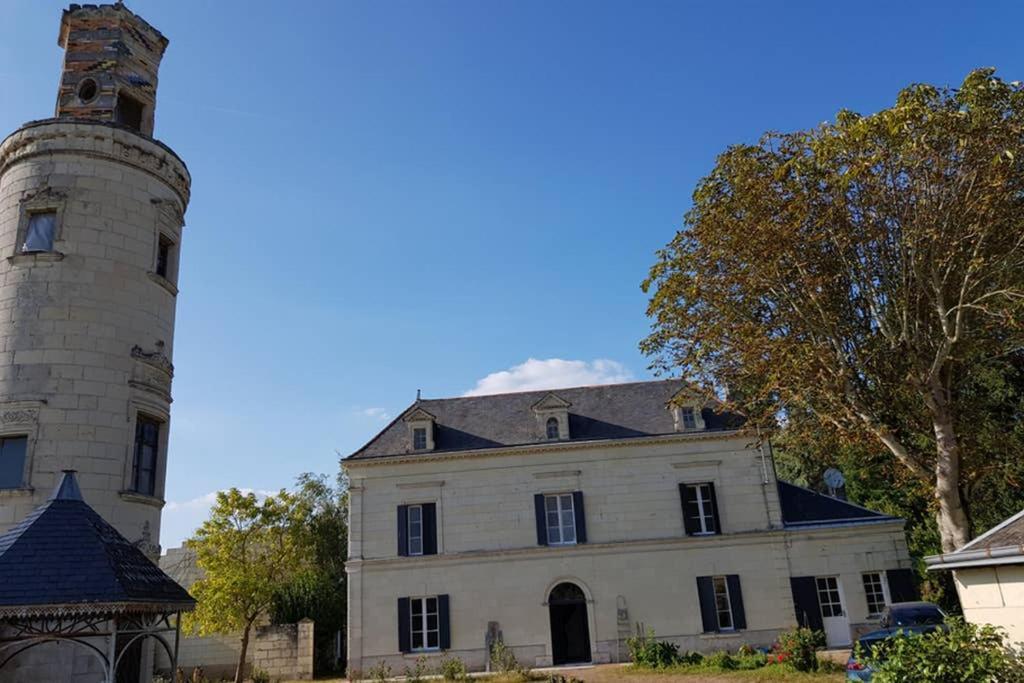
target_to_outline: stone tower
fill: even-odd
[[[64,469],[77,469],[85,500],[130,540],[137,541],[149,554],[157,554],[168,445],[178,261],[184,214],[189,200],[190,176],[184,163],[170,148],[153,138],[158,66],[169,41],[149,24],[119,3],[111,5],[71,5],[62,15],[58,43],[66,51],[54,118],[29,122],[0,142],[0,531],[8,529],[47,497]]]

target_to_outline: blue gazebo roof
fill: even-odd
[[[65,471],[61,481],[49,499],[38,507],[21,522],[0,537],[0,616],[16,616],[83,613],[166,612],[193,609],[195,602],[188,593],[90,507],[83,499],[73,471]]]

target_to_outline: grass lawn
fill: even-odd
[[[545,681],[551,676],[561,676],[567,681],[573,678],[589,683],[687,683],[774,682],[839,683],[844,680],[844,674],[840,672],[817,673],[813,674],[794,672],[782,667],[768,667],[752,670],[723,671],[698,666],[681,666],[666,670],[655,671],[635,668],[630,665],[612,665],[595,666],[532,671],[529,679],[533,681]],[[473,676],[473,681],[485,681],[489,683],[523,683],[524,679],[518,676],[502,675],[481,676]],[[321,683],[343,683],[344,679],[325,679]],[[432,683],[439,683],[442,679],[433,677],[428,680]]]

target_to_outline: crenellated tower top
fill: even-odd
[[[158,67],[169,41],[158,31],[119,2],[115,4],[87,5],[72,4],[63,12],[58,43],[66,51],[55,114],[58,118],[65,118],[116,123],[153,137]]]

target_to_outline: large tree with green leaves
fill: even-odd
[[[766,134],[757,145],[737,145],[726,150],[697,188],[683,228],[660,254],[643,288],[651,294],[652,333],[641,344],[659,370],[675,370],[713,390],[728,389],[728,403],[759,426],[791,415],[808,416],[853,442],[870,437],[902,470],[929,490],[943,550],[959,548],[971,538],[962,490],[974,474],[991,465],[993,454],[966,451],[975,443],[969,398],[961,394],[964,378],[1022,349],[1024,301],[1024,90],[984,69],[971,73],[957,90],[917,84],[901,91],[894,106],[866,117],[844,110],[833,121],[804,132]]]
[[[241,683],[245,674],[245,665],[251,630],[258,620],[267,616],[276,596],[290,584],[309,563],[303,522],[311,515],[308,499],[283,491],[260,500],[255,494],[232,489],[218,493],[209,518],[185,544],[193,552],[203,576],[191,586],[190,591],[197,603],[196,610],[187,617],[185,627],[203,635],[240,633],[240,651],[234,681]]]

